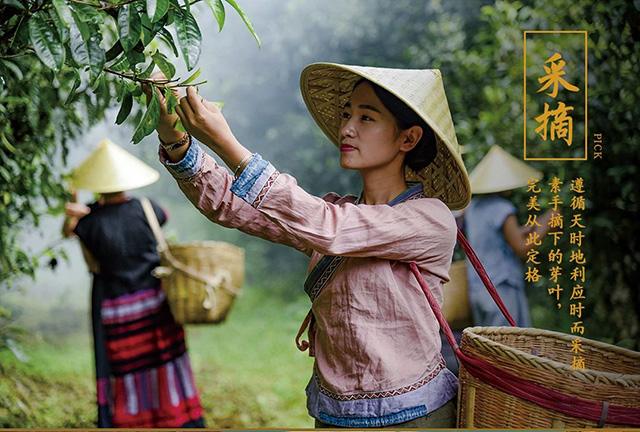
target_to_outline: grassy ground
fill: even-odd
[[[234,306],[227,322],[216,326],[188,326],[187,341],[196,379],[205,410],[205,420],[208,427],[234,428],[302,428],[313,427],[313,423],[306,413],[304,389],[311,372],[312,359],[297,350],[293,341],[299,325],[307,311],[308,302],[285,303],[258,290],[246,290]],[[42,337],[38,332],[20,346],[29,359],[26,363],[19,362],[9,351],[0,351],[0,428],[92,428],[96,417],[92,351],[88,328],[81,326],[58,338]],[[42,319],[56,320],[54,316],[43,315]]]

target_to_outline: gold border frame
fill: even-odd
[[[588,160],[588,33],[585,29],[580,31],[523,31],[524,47],[523,53],[524,63],[523,79],[524,85],[524,93],[523,97],[524,107],[524,128],[523,132],[524,146],[523,160],[528,161],[584,161]],[[585,152],[585,156],[581,158],[539,158],[527,157],[527,104],[526,106],[527,88],[526,82],[527,74],[527,55],[526,46],[527,34],[565,34],[563,33],[576,34],[584,34],[584,39],[585,47],[584,54],[585,76],[585,97],[584,106],[585,112],[584,116],[585,122],[585,142],[584,146]]]

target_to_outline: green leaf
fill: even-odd
[[[212,103],[217,106],[221,111],[226,104],[226,102],[225,101],[213,101]]]
[[[79,87],[82,81],[80,76],[77,70],[76,69],[72,69],[72,73],[74,74],[74,81],[71,89],[64,103],[66,105],[67,105],[73,101],[77,95],[76,96],[76,91]]]
[[[91,82],[94,82],[99,75],[102,74],[106,59],[104,50],[100,47],[101,37],[97,27],[88,24],[78,20],[71,29],[71,39],[70,48],[73,59],[80,65],[90,67]]]
[[[135,97],[139,97],[143,95],[143,92],[141,86],[136,85],[133,83],[130,85],[134,86],[133,90],[131,91],[133,96]]]
[[[146,9],[147,15],[150,20],[154,20],[153,19],[156,13],[157,7],[157,0],[146,0]]]
[[[147,108],[147,110],[144,114],[133,135],[132,142],[135,144],[139,143],[142,139],[152,133],[156,127],[159,120],[160,112],[160,104],[158,95],[154,87],[152,94],[152,98]]]
[[[105,54],[104,50],[100,47],[101,37],[101,33],[97,31],[92,34],[90,39],[87,41],[89,49],[90,61],[90,72],[92,76],[92,81],[94,80],[103,73],[103,69],[106,61]]]
[[[79,15],[74,12],[72,15],[74,20],[74,25],[70,28],[76,27],[79,32],[80,32],[83,39],[89,39],[91,35],[91,33],[90,24],[82,20],[79,16]]]
[[[8,184],[11,180],[12,176],[10,172],[5,168],[1,166],[0,167],[0,177],[2,177]]]
[[[104,75],[102,75],[97,77],[93,80],[92,87],[91,87],[94,94],[97,94],[101,92],[106,84],[106,79]]]
[[[138,76],[139,78],[144,79],[148,78],[151,74],[155,68],[156,65],[153,59],[152,59],[150,63],[143,72],[141,72]]]
[[[129,89],[129,83],[128,81],[124,79],[120,81],[120,88],[117,95],[117,102],[122,102],[124,95],[131,92]]]
[[[202,35],[195,19],[189,12],[182,10],[176,9],[176,17],[175,22],[179,45],[183,54],[186,65],[189,71],[193,69],[197,63],[200,55]]]
[[[69,29],[74,23],[72,15],[71,10],[67,4],[64,0],[53,0],[52,3],[59,16],[62,20],[67,26]]]
[[[16,149],[8,140],[3,132],[1,133],[0,134],[0,138],[3,144],[7,150],[14,154],[16,153]]]
[[[117,20],[118,26],[118,32],[120,37],[120,41],[125,51],[131,51],[140,39],[141,29],[141,20],[135,7],[131,3],[121,6],[119,11]]]
[[[142,29],[141,41],[142,40],[144,46],[147,46],[154,39],[157,34],[166,24],[167,19],[166,15],[156,22],[152,23],[149,18],[146,14],[140,14]]]
[[[165,76],[169,79],[173,78],[175,74],[175,68],[173,64],[169,62],[166,56],[159,51],[156,51],[152,56],[152,58],[156,64]]]
[[[122,56],[118,61],[110,66],[110,68],[114,70],[119,72],[123,72],[129,70],[129,64],[128,60],[126,56]]]
[[[147,13],[152,23],[157,21],[166,15],[167,11],[168,13],[170,3],[169,0],[146,0],[147,6]]]
[[[170,8],[168,13],[167,14],[167,21],[166,25],[171,25],[174,23],[175,15],[174,10],[171,8]],[[179,5],[178,6],[179,8]]]
[[[74,3],[72,6],[73,11],[75,11],[80,20],[84,22],[90,22],[97,25],[102,24],[107,16],[106,13],[99,11],[94,7],[89,5]]]
[[[171,90],[172,89],[165,89],[167,90],[165,94],[166,103],[167,111],[170,115],[175,113],[175,108],[178,104],[178,100],[177,99]]]
[[[177,57],[179,56],[178,50],[173,39],[172,35],[168,30],[163,28],[159,32],[160,37],[171,49],[174,55]]]
[[[197,86],[205,84],[209,81],[207,80],[203,80],[205,81],[201,81],[196,83],[190,83],[189,86]]]
[[[13,7],[18,9],[25,10],[26,9],[24,5],[18,0],[2,0],[2,6],[6,6]]]
[[[146,59],[144,54],[133,50],[131,51],[126,51],[125,55],[131,68],[134,68],[136,65],[140,63],[144,63]]]
[[[6,60],[1,60],[3,65],[14,73],[16,77],[19,81],[23,79],[23,74],[21,70],[17,65],[10,61]]]
[[[106,61],[109,62],[116,58],[119,55],[123,52],[123,48],[119,40],[113,44],[113,45],[106,53]]]
[[[182,86],[190,83],[197,79],[201,72],[201,69],[197,69],[191,76],[182,82],[177,85]]]
[[[32,16],[29,22],[29,33],[31,42],[35,50],[37,55],[45,65],[52,69],[59,70],[64,63],[65,57],[65,52],[64,47],[60,42],[54,30],[46,22],[42,17],[40,11]]]
[[[254,37],[257,43],[259,48],[261,47],[261,43],[260,39],[256,33],[252,24],[249,18],[236,2],[235,0],[224,0],[228,3],[235,9],[240,16],[251,33]]]
[[[50,9],[49,14],[53,22],[57,32],[59,36],[60,41],[64,44],[68,43],[70,38],[70,34],[69,29],[65,22],[60,18],[56,9]]]
[[[20,20],[14,36],[9,47],[10,48],[14,46],[17,47],[21,47],[29,44],[29,28],[28,24],[30,20],[23,16]]]
[[[224,5],[222,0],[206,0],[206,1],[210,8],[219,26],[219,31],[222,31],[225,21],[226,15]]]
[[[125,89],[124,93],[122,103],[115,122],[118,125],[122,124],[130,114],[133,104],[133,98],[132,93]],[[125,88],[127,87],[122,87]]]

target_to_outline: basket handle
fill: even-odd
[[[172,268],[176,269],[201,282],[213,288],[221,287],[234,295],[238,294],[240,290],[233,287],[230,280],[230,276],[228,272],[219,272],[213,276],[204,275],[176,260],[170,252],[166,239],[158,221],[150,201],[146,198],[141,198],[141,203],[146,217],[148,221],[158,245],[158,252],[166,258]],[[173,269],[162,270],[158,268],[157,274],[169,274]]]
[[[421,275],[417,265],[415,262],[410,262],[409,265],[411,270],[418,282],[432,310],[435,315],[440,327],[457,357],[460,350],[452,330],[445,318],[442,310]]]
[[[166,239],[158,221],[157,217],[150,202],[147,198],[142,198],[140,201],[147,220],[153,233],[158,245],[158,252],[161,253],[164,251],[168,250],[168,245]]]
[[[511,326],[517,326],[515,322],[504,304],[500,296],[475,252],[465,237],[460,229],[457,229],[457,239],[471,263],[493,299]]]
[[[457,239],[470,261],[472,265],[483,282],[489,293],[510,324],[515,327],[516,325],[508,310],[502,301],[500,296],[475,252],[459,228],[457,230]],[[460,358],[460,352],[459,347],[452,330],[435,298],[427,286],[419,271],[417,264],[411,261],[409,264],[412,271],[423,291],[440,325],[440,327],[457,357]]]

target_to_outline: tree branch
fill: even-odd
[[[98,8],[102,6],[100,4],[96,4],[80,0],[67,0],[71,3],[79,4],[81,5],[85,5]]]
[[[27,46],[27,51],[26,51],[19,53],[7,55],[2,55],[1,54],[0,59],[8,59],[22,56],[32,54],[35,52],[34,48],[31,46]]]
[[[134,75],[130,75],[122,72],[117,71],[108,67],[103,68],[104,71],[132,81],[163,88],[186,87],[198,85],[206,83],[208,81],[204,81],[196,83],[190,83],[182,85],[168,85],[174,83],[181,79],[171,79],[157,80],[145,78],[140,78]]]
[[[18,54],[4,55],[0,56],[0,59],[2,59],[4,60],[22,56],[31,54],[34,52],[32,51],[25,51],[27,52],[17,53]]]
[[[103,6],[97,9],[100,10],[105,10],[105,11],[109,9],[117,9],[122,6],[133,2],[134,0],[125,0],[125,1],[111,5]]]
[[[140,78],[134,75],[129,75],[115,70],[108,67],[104,67],[103,70],[106,72],[128,79],[132,81],[141,83],[146,84],[152,84],[161,87],[165,87],[169,83],[173,81],[169,80],[154,80],[150,79]]]

